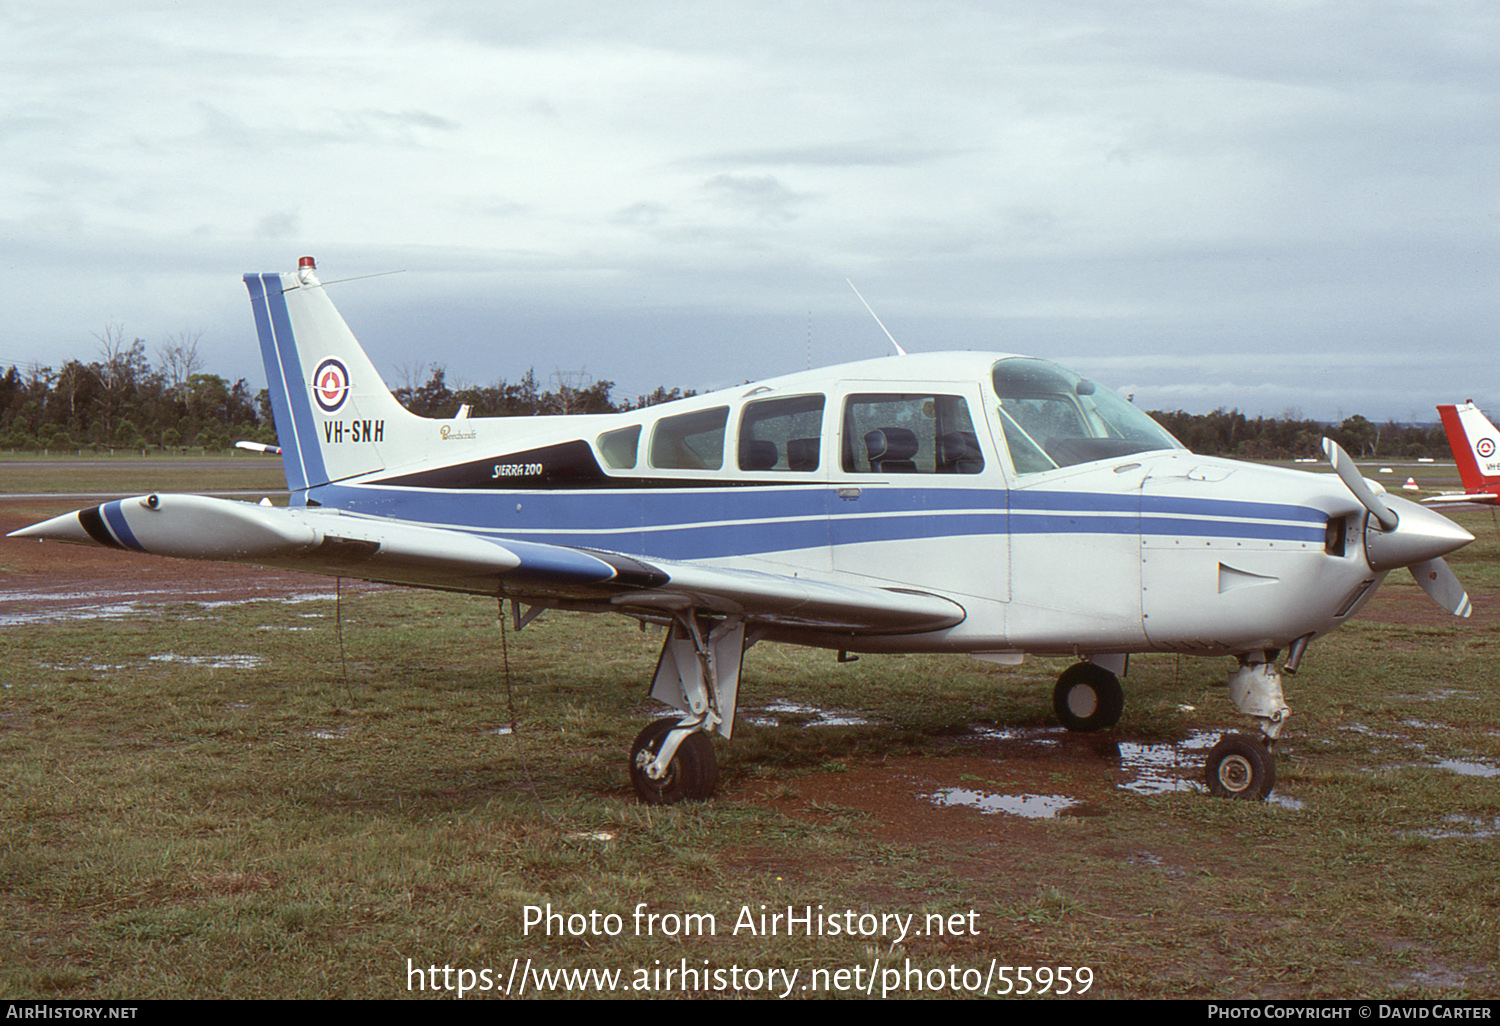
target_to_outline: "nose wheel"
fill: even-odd
[[[1210,752],[1206,765],[1206,780],[1211,793],[1219,797],[1258,801],[1263,800],[1269,795],[1275,784],[1275,757],[1261,741],[1243,734],[1229,734],[1220,739]]]

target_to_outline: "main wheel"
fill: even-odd
[[[1105,729],[1117,723],[1123,710],[1124,700],[1123,690],[1115,674],[1092,663],[1082,662],[1071,666],[1061,674],[1054,689],[1054,711],[1061,722],[1069,731],[1092,732]]]
[[[685,801],[706,799],[713,794],[717,777],[717,763],[712,741],[708,735],[696,730],[683,739],[668,767],[665,776],[659,780],[653,780],[646,774],[646,768],[656,757],[668,733],[677,726],[679,720],[669,717],[653,721],[639,733],[632,746],[630,756],[630,778],[641,800],[649,804],[673,804]]]
[[[1206,765],[1206,777],[1210,792],[1219,797],[1263,801],[1271,792],[1275,783],[1274,755],[1257,739],[1241,734],[1229,734],[1222,737],[1209,754]]]

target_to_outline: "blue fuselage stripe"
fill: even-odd
[[[834,487],[660,491],[586,490],[476,493],[334,484],[312,492],[317,501],[353,512],[431,524],[503,539],[589,547],[629,554],[675,559],[701,559],[869,542],[992,535],[1084,534],[1322,543],[1326,513],[1310,507],[1247,502],[1155,498],[1142,517],[1139,498],[1082,493],[1027,493],[988,489],[863,488],[857,500],[841,499]]]

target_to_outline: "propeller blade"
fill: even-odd
[[[1410,569],[1419,586],[1439,605],[1454,615],[1466,618],[1470,616],[1472,607],[1465,590],[1454,573],[1443,558],[1439,557],[1410,565]]]
[[[1346,486],[1378,522],[1382,530],[1388,532],[1394,530],[1398,522],[1397,517],[1384,502],[1380,500],[1359,473],[1353,461],[1343,449],[1329,437],[1322,438],[1323,449],[1334,470]]]

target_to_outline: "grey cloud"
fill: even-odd
[[[798,215],[794,208],[808,197],[793,192],[772,175],[738,175],[725,173],[715,176],[704,183],[704,188],[719,202],[728,206],[748,210],[767,220],[782,221],[793,219]]]
[[[700,156],[681,162],[685,166],[719,167],[776,166],[865,167],[871,166],[898,167],[915,166],[968,152],[953,148],[917,147],[886,142],[870,141],[758,150],[749,150]]]

